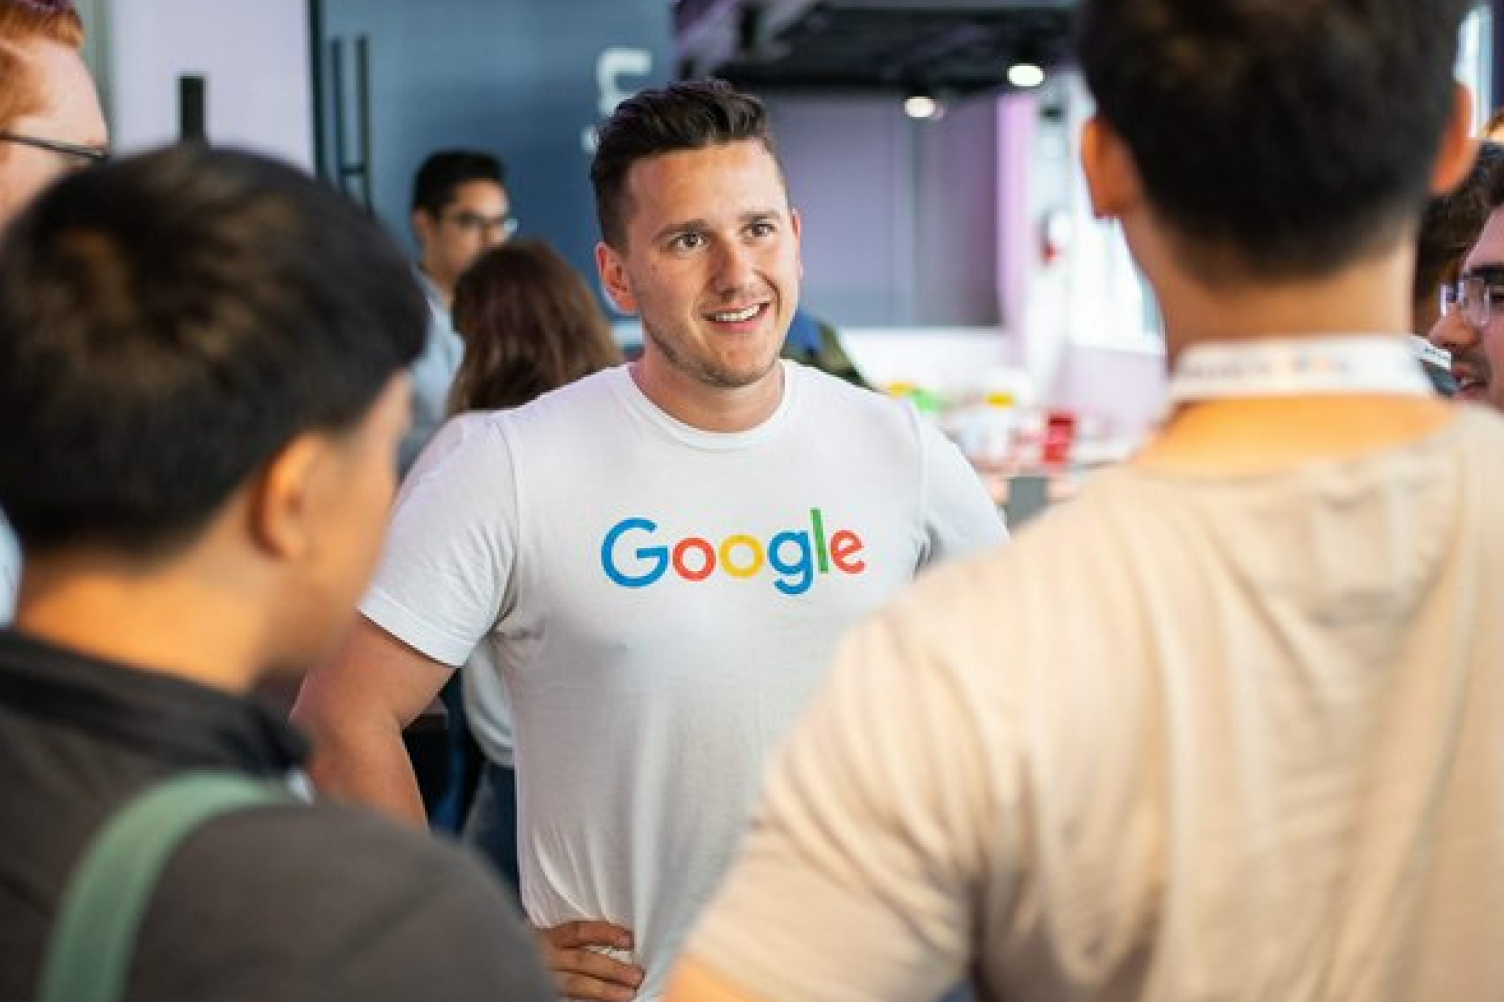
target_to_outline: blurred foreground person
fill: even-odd
[[[423,338],[426,311],[407,262],[361,212],[321,184],[251,154],[176,147],[75,176],[37,199],[0,244],[0,490],[26,557],[15,628],[0,632],[0,998],[38,996],[48,952],[70,948],[85,959],[60,963],[55,951],[45,979],[51,998],[92,996],[71,979],[89,971],[126,999],[542,999],[549,997],[531,939],[480,862],[373,814],[289,800],[284,781],[305,755],[304,743],[276,717],[244,698],[255,682],[301,672],[327,653],[349,625],[379,548],[393,488],[410,384],[405,373]],[[77,912],[83,932],[59,919],[139,795],[183,790],[185,774],[259,801],[193,826],[135,897],[124,874],[102,880],[103,904]],[[109,949],[100,920],[123,922],[121,952]],[[146,848],[115,853],[111,866],[142,865]]]
[[[1467,92],[1451,79],[1464,0],[1084,0],[1078,57],[1098,107],[1083,136],[1082,158],[1096,214],[1118,221],[1164,312],[1173,407],[1159,436],[1128,464],[1094,477],[1079,496],[1023,531],[1012,548],[940,569],[847,640],[835,671],[774,762],[754,832],[695,935],[669,996],[675,1000],[930,1000],[967,972],[984,1000],[1353,1000],[1504,998],[1504,621],[1490,605],[1504,589],[1504,421],[1435,396],[1408,344],[1416,217],[1426,195],[1455,186],[1472,162]]]

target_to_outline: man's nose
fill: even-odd
[[[1428,333],[1427,338],[1432,344],[1450,351],[1466,350],[1477,345],[1479,338],[1478,332],[1463,320],[1460,308],[1455,307],[1447,313],[1439,317]]]
[[[717,254],[717,283],[721,291],[728,292],[749,288],[755,283],[757,273],[755,256],[752,250],[734,241],[723,242]]]

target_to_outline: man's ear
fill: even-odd
[[[1119,135],[1099,116],[1093,116],[1083,125],[1080,146],[1080,157],[1094,216],[1099,219],[1119,218],[1137,203],[1141,195],[1140,182],[1128,148]]]
[[[425,209],[414,209],[410,215],[410,225],[420,249],[420,251],[428,247],[433,241],[436,222]]]
[[[1466,178],[1477,157],[1479,144],[1471,135],[1471,125],[1473,98],[1469,88],[1454,81],[1452,111],[1444,130],[1433,167],[1430,190],[1433,195],[1441,195],[1451,191]]]
[[[329,442],[313,434],[301,434],[276,453],[250,485],[249,510],[251,535],[256,545],[275,558],[297,561],[316,549],[318,528],[316,516],[318,506],[314,493],[318,480],[319,466],[328,459]]]
[[[619,253],[603,241],[596,244],[595,251],[595,260],[603,288],[617,310],[624,314],[635,314],[637,310],[637,303],[626,274],[626,269]]]

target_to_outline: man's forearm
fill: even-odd
[[[412,764],[402,740],[401,731],[394,724],[389,728],[373,728],[357,733],[344,733],[328,728],[311,728],[315,744],[308,770],[310,778],[323,797],[365,804],[426,831],[428,823]]]

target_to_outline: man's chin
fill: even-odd
[[[1456,398],[1464,401],[1487,404],[1493,406],[1497,406],[1491,399],[1489,385],[1484,383],[1470,383],[1460,388],[1456,394]]]

